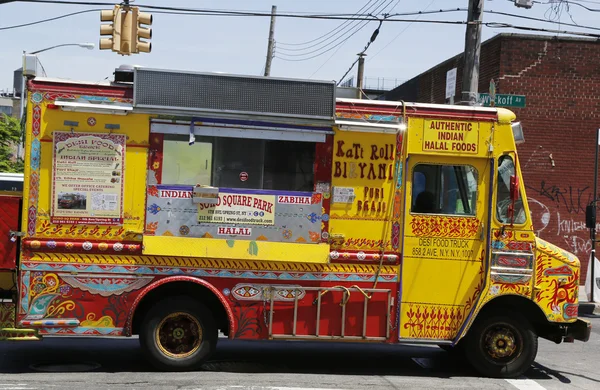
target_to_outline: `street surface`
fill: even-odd
[[[139,351],[137,339],[60,338],[46,338],[43,342],[0,343],[0,390],[59,389],[171,389],[242,390],[369,389],[496,389],[600,389],[600,316],[591,317],[593,332],[590,342],[557,345],[541,339],[537,361],[524,378],[513,380],[480,378],[464,364],[437,347],[384,345],[330,344],[299,342],[253,342],[220,340],[218,350],[212,361],[206,364],[203,371],[188,373],[161,373],[152,371]]]

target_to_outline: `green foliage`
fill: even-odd
[[[17,158],[16,161],[12,161],[14,152],[14,145],[18,145],[21,141],[22,137],[22,133],[20,123],[16,118],[3,114],[0,118],[0,172],[21,173],[23,172],[24,166],[23,160]]]

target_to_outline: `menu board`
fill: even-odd
[[[118,134],[75,133],[54,131],[54,153],[53,166],[51,222],[57,224],[86,224],[117,225],[123,223],[123,196],[126,135]]]

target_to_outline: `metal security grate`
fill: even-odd
[[[134,107],[180,109],[188,111],[216,111],[253,113],[267,115],[310,118],[333,119],[335,111],[335,82],[319,82],[303,80],[279,79],[275,78],[195,73],[136,68],[134,83]]]

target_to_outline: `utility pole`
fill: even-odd
[[[362,52],[358,54],[359,58],[358,60],[357,81],[357,87],[359,94],[359,99],[363,99],[363,92],[364,70],[364,57],[367,55],[363,52]]]
[[[466,105],[476,105],[478,98],[478,91],[480,56],[481,38],[483,15],[483,8],[484,0],[469,0],[468,16],[465,40],[464,61],[462,85],[461,104]]]
[[[273,4],[271,14],[271,18],[269,34],[267,54],[265,68],[264,76],[270,76],[271,65],[273,56],[274,42],[275,17],[276,15],[277,6]]]
[[[590,231],[591,235],[591,242],[592,246],[591,251],[591,268],[590,266],[591,275],[590,279],[591,283],[591,291],[590,302],[595,303],[595,298],[594,294],[596,286],[595,274],[596,250],[596,221],[594,217],[593,226]],[[598,166],[600,138],[600,129],[598,129],[596,133],[595,156],[594,183],[593,196],[593,200],[594,216],[596,215],[597,200],[598,172]]]

